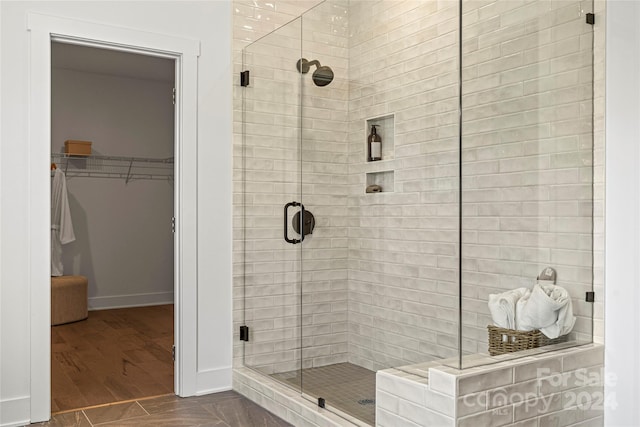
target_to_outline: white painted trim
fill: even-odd
[[[29,424],[29,420],[20,418],[29,413],[30,397],[28,396],[21,397],[0,401],[0,427],[9,427],[24,426],[25,424]]]
[[[60,36],[67,40],[75,39],[80,44],[94,46],[98,45],[102,48],[110,48],[117,50],[139,52],[146,49],[150,55],[159,56],[164,52],[168,58],[178,55],[195,56],[200,56],[200,43],[196,40],[132,29],[107,25],[100,23],[85,21],[36,13],[28,13],[27,26],[28,30],[39,30],[46,31],[54,39]]]
[[[95,23],[39,14],[29,13],[27,27],[30,33],[29,76],[29,261],[31,353],[30,372],[30,422],[47,421],[50,416],[50,258],[50,190],[49,164],[50,152],[50,60],[51,40],[172,58],[176,60],[176,82],[178,93],[176,101],[175,194],[176,223],[175,244],[175,326],[176,360],[175,364],[176,394],[183,396],[194,395],[196,391],[197,325],[197,187],[197,57],[200,51],[200,41]]]
[[[638,167],[640,156],[640,30],[637,23],[640,18],[640,3],[635,1],[607,1],[606,20],[606,111],[605,224],[606,230],[605,253],[605,377],[605,426],[640,426],[640,368],[638,361],[640,357],[640,286],[640,171]]]
[[[207,370],[198,372],[197,381],[197,390],[196,395],[202,395],[224,391],[231,390],[232,388],[232,382],[233,368],[230,365],[229,367]]]
[[[155,305],[172,304],[174,303],[174,292],[158,292],[154,293],[134,294],[101,297],[94,297],[88,298],[88,310],[100,310],[120,308],[135,307],[151,306]]]
[[[30,35],[29,88],[29,133],[29,160],[28,164],[29,194],[28,204],[29,222],[29,261],[30,313],[29,318],[31,335],[30,364],[30,418],[31,422],[48,420],[50,416],[50,397],[51,383],[50,360],[50,256],[50,174],[47,167],[50,156],[50,48],[49,34],[44,31],[33,29]]]
[[[197,69],[197,56],[185,55],[176,64],[176,139],[185,142],[176,146],[175,157],[175,242],[174,246],[175,268],[174,272],[176,284],[183,284],[174,288],[175,307],[174,312],[175,330],[181,332],[175,335],[175,364],[180,367],[180,375],[174,376],[176,392],[181,397],[196,395],[197,359],[197,256],[197,163],[197,102],[198,98],[197,85],[198,78]]]

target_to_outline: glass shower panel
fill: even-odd
[[[302,69],[302,146],[301,150],[303,199],[305,208],[315,216],[315,227],[303,242],[302,285],[302,389],[304,396],[315,402],[323,398],[328,409],[337,408],[352,415],[358,415],[353,411],[365,407],[358,404],[352,385],[355,380],[365,388],[368,379],[369,389],[365,392],[370,400],[375,398],[375,373],[349,362],[348,300],[349,294],[348,271],[348,225],[349,145],[348,141],[349,99],[348,63],[349,41],[348,32],[349,2],[345,0],[333,0],[322,3],[302,14],[302,56],[308,65],[308,70]]]
[[[593,307],[584,296],[593,289],[592,245],[593,205],[592,159],[593,155],[592,109],[593,91],[593,26],[586,22],[586,14],[592,12],[592,1],[545,1],[523,2],[462,0],[462,293],[462,367],[492,362],[486,355],[506,352],[515,357],[564,346],[592,342]],[[568,312],[567,300],[571,301],[573,314]],[[530,329],[541,329],[538,335]]]
[[[302,178],[304,207],[315,214],[316,228],[303,245],[302,282],[302,392],[307,396],[373,425],[375,416],[375,371],[458,356],[458,175],[459,167],[458,74],[458,2],[392,1],[325,1],[302,16],[302,56],[313,64],[302,79]],[[374,125],[381,140],[378,155],[372,153],[367,140]],[[328,66],[333,77],[327,85],[318,84],[315,73],[328,74]]]
[[[300,305],[301,245],[291,243],[297,236],[292,227],[292,219],[299,207],[301,189],[300,178],[300,75],[294,66],[300,57],[301,19],[296,19],[245,48],[243,52],[243,70],[249,70],[249,85],[243,89],[243,178],[244,272],[244,320],[249,329],[248,341],[244,343],[244,365],[272,376],[299,390],[300,348]]]

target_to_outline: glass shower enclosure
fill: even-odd
[[[375,424],[375,371],[440,361],[460,369],[495,362],[489,343],[488,326],[495,324],[488,306],[489,295],[535,286],[543,269],[553,268],[555,285],[569,292],[576,323],[557,345],[517,351],[501,357],[519,357],[535,351],[591,342],[593,310],[588,298],[593,286],[593,152],[592,115],[593,85],[592,26],[586,22],[592,1],[510,1],[326,0],[296,19],[246,47],[243,52],[242,129],[236,222],[241,261],[236,275],[241,284],[243,364],[279,381],[307,398],[350,419]]]

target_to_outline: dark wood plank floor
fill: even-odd
[[[52,362],[52,413],[91,406],[161,395],[174,392],[173,364],[171,351],[173,343],[173,305],[94,311],[90,312],[87,320],[51,328]]]
[[[36,424],[40,426],[55,427],[89,427],[93,426],[126,427],[130,426],[151,427],[174,427],[178,426],[189,427],[201,426],[236,427],[287,427],[291,425],[235,392],[228,391],[204,396],[185,398],[180,398],[173,395],[97,407],[54,415],[50,422]]]

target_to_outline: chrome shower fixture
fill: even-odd
[[[309,61],[304,58],[300,58],[297,62],[296,66],[298,71],[304,74],[308,73],[311,65],[315,65],[317,69],[313,72],[312,77],[314,84],[320,87],[326,86],[331,83],[334,77],[334,74],[331,68],[327,66],[322,66],[318,60]]]

